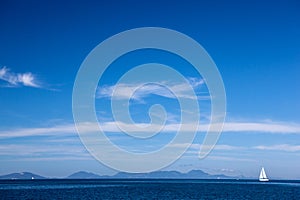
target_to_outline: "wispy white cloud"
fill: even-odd
[[[1,139],[18,137],[22,137],[41,136],[65,136],[72,135],[76,134],[76,130],[74,124],[66,124],[64,125],[48,127],[30,128],[26,128],[12,129],[0,131],[0,137]]]
[[[221,144],[223,145],[215,145],[214,147],[214,151],[223,151],[221,152],[228,151],[234,151],[253,150],[261,150],[274,151],[278,151],[295,152],[300,151],[300,145],[283,144],[269,145],[249,146],[239,146],[227,145]],[[207,148],[204,146],[203,146],[200,144],[192,144],[189,149],[188,153],[197,154],[200,148]],[[185,145],[183,144],[176,144],[172,146],[175,147],[181,147]],[[208,148],[210,148],[211,147],[207,147]]]
[[[18,159],[41,160],[57,160],[61,159],[78,160],[87,160],[92,159],[83,146],[78,138],[74,124],[66,124],[58,126],[39,128],[28,128],[0,131],[0,139],[8,139],[18,137],[31,137],[31,143],[25,144],[4,144],[0,145],[0,156],[10,156],[12,160],[15,155]],[[223,144],[218,144],[214,147],[214,151],[221,152],[236,152],[254,150],[297,152],[300,152],[300,145],[285,144],[250,146],[238,146]],[[239,158],[227,156],[211,155],[206,159],[228,161],[241,161],[252,162],[256,160],[245,158]],[[115,123],[111,122],[106,122],[102,128],[104,131],[113,133],[114,132],[120,132]],[[186,156],[191,156],[198,155],[200,148],[206,148],[198,144],[192,144],[187,152]],[[94,131],[98,129],[97,124],[86,123],[81,125],[86,131]],[[300,133],[298,132],[290,132],[297,130],[293,125],[290,129],[288,123],[285,124],[286,130],[281,129],[280,131],[286,131],[283,133]],[[171,127],[174,125],[167,125],[167,130],[172,131],[177,130],[177,126]],[[184,144],[173,144],[172,148],[180,148],[188,145]],[[47,138],[38,138],[39,142],[37,144],[33,136],[44,136]],[[264,128],[260,130],[268,133],[267,129]],[[231,123],[231,127],[234,124],[238,125],[237,121],[236,123]],[[248,130],[248,129],[243,128],[241,132]],[[270,133],[274,133],[273,128],[270,131]],[[284,123],[280,123],[281,127]],[[133,127],[131,131],[135,131]],[[249,129],[253,131],[253,128]]]
[[[299,124],[283,122],[228,122],[224,124],[223,132],[249,132],[268,133],[295,134],[300,134],[300,126]],[[124,127],[126,127],[126,130],[133,132],[141,130],[136,127],[146,127],[150,125],[145,123],[131,124],[125,124],[121,122],[106,122],[102,124],[102,130],[109,132],[113,132],[120,131],[117,125],[120,124]],[[194,124],[187,124],[171,123],[165,125],[162,130],[166,132],[173,132],[179,130],[180,127],[182,131],[193,131]],[[198,124],[198,131],[202,132],[206,132],[208,130],[209,124]],[[150,132],[153,130],[145,129],[145,130]],[[156,130],[160,129],[157,126]],[[156,125],[159,126],[161,125]]]
[[[235,157],[225,156],[213,156],[211,155],[209,156],[205,159],[212,160],[227,161],[234,161],[249,162],[258,162],[258,161],[254,159],[242,158]]]
[[[41,86],[38,82],[36,78],[31,72],[21,73],[12,73],[10,69],[6,67],[2,67],[0,70],[0,80],[2,80],[6,82],[6,86],[9,87],[26,86],[30,87],[41,88]]]
[[[276,145],[266,146],[264,145],[252,147],[255,149],[264,150],[284,151],[291,152],[293,152],[300,151],[300,145],[296,145],[284,144],[278,144],[280,145]]]
[[[253,133],[259,133],[282,134],[300,134],[300,126],[299,124],[284,122],[229,122],[224,124],[223,133],[233,133],[231,132],[242,133],[246,132]],[[54,126],[50,127],[28,128],[13,129],[9,130],[4,130],[0,131],[0,138],[24,137],[33,136],[55,136],[68,135],[72,135],[76,134],[76,129],[74,124],[66,124],[64,125]],[[151,125],[150,124],[145,123],[127,124],[120,122],[104,122],[100,124],[103,131],[108,133],[121,132],[117,124],[122,125],[122,128],[130,132],[137,132],[141,131],[141,127],[144,127],[144,132],[150,132],[154,131],[146,127]],[[162,132],[175,132],[179,130],[180,127],[182,131],[192,131],[193,124],[188,124],[170,123],[161,128]],[[93,132],[98,130],[98,124],[89,123],[87,122],[80,125],[84,130]],[[197,127],[199,132],[207,132],[209,124],[201,124]],[[155,130],[160,130],[161,125],[152,125]]]
[[[296,133],[300,134],[300,124],[285,122],[273,122],[269,121],[271,122],[228,122],[224,124],[223,132],[259,132],[278,133]]]
[[[17,158],[18,161],[23,160],[29,161],[48,160],[89,160],[93,159],[83,146],[79,143],[76,145],[69,145],[64,143],[64,145],[56,144],[49,144],[39,142],[41,143],[21,144],[6,144],[0,146],[0,156],[9,156],[8,160],[13,160]]]
[[[236,146],[228,145],[222,144],[222,145],[220,144],[218,145],[217,145],[213,148],[216,150],[225,151],[240,150],[244,150],[245,148],[246,147]],[[193,148],[197,150],[199,150],[201,146],[200,144],[192,144],[195,146],[191,148]],[[204,146],[201,148],[209,148],[210,150],[210,146]]]
[[[164,97],[173,99],[178,98],[195,99],[195,96],[191,95],[188,91],[189,91],[191,86],[194,90],[195,89],[206,83],[202,80],[204,79],[188,78],[190,84],[182,83],[176,83],[162,82],[154,84],[135,83],[121,83],[117,85],[107,86],[102,86],[97,89],[97,98],[109,98],[113,96],[117,99],[132,99],[140,101],[145,97],[152,94]],[[203,96],[196,97],[200,100],[206,100],[211,98],[208,94]],[[165,87],[166,85],[169,89],[169,90]],[[173,94],[177,94],[177,98],[175,95]]]
[[[246,150],[249,148],[247,147],[237,146],[222,144],[216,144],[213,149],[214,151],[225,152],[233,151],[237,152],[238,151]],[[190,155],[195,156],[193,155],[199,156],[199,151],[202,147],[202,149],[208,148],[206,149],[211,149],[211,146],[201,145],[203,144],[200,144],[194,143],[190,145],[188,150],[186,151],[186,155]],[[170,147],[175,148],[182,148],[188,146],[188,144],[186,143],[182,143],[180,144],[174,144],[170,145]]]
[[[236,146],[227,145],[221,144],[223,145],[215,145],[214,149],[217,150],[240,150],[245,149],[244,147]],[[191,149],[189,150],[193,150],[200,151],[198,150],[202,147],[203,148],[210,148],[210,146],[205,147],[200,144],[192,144],[189,148]],[[187,146],[187,143],[182,144],[182,143],[180,144],[174,144],[170,147],[175,147],[173,148],[179,147],[183,147]]]
[[[43,141],[44,143],[40,142],[39,144],[34,143],[28,144],[11,144],[1,145],[0,148],[0,155],[16,155],[21,156],[34,155],[38,156],[40,155],[44,155],[45,153],[54,155],[81,155],[88,154],[84,147],[81,145],[65,145],[58,145],[57,143],[51,144],[45,142],[47,141]]]
[[[249,146],[239,146],[227,145],[223,144],[221,145],[215,145],[214,147],[214,151],[234,151],[253,150],[263,150],[274,151],[278,151],[295,152],[300,151],[300,145],[283,144],[269,145]],[[189,153],[196,154],[200,153],[198,152],[201,147],[204,148],[205,148],[207,147],[201,145],[202,144],[192,144],[189,149]],[[178,147],[182,147],[185,145],[183,144],[176,144],[172,146],[175,148]],[[208,145],[207,148],[211,148]]]

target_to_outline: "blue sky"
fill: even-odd
[[[300,178],[300,103],[299,77],[300,71],[300,25],[299,2],[293,1],[260,2],[256,1],[239,2],[235,1],[188,2],[180,1],[149,1],[145,2],[133,1],[72,2],[44,1],[2,1],[0,8],[0,160],[0,174],[22,171],[30,171],[46,176],[62,177],[80,170],[84,170],[102,174],[111,174],[116,172],[101,164],[90,155],[80,141],[74,126],[72,111],[72,91],[77,72],[82,62],[92,49],[109,37],[123,31],[134,28],[152,26],[173,29],[191,37],[202,45],[214,60],[223,79],[227,98],[227,115],[224,130],[215,148],[207,158],[200,160],[197,153],[203,140],[205,127],[200,128],[194,143],[182,158],[163,170],[174,170],[185,171],[193,169],[201,169],[210,173],[224,173],[230,175],[257,176],[262,165],[271,178]],[[167,143],[174,135],[173,129],[178,123],[180,111],[178,103],[165,88],[152,85],[140,89],[139,97],[130,100],[132,118],[138,123],[149,123],[148,110],[155,103],[161,103],[167,112],[168,134],[162,134],[148,141],[140,142],[123,135],[114,128],[110,105],[110,90],[126,71],[137,65],[150,62],[156,62],[168,65],[178,70],[190,81],[198,96],[201,113],[200,121],[205,125],[209,121],[210,103],[209,95],[205,82],[183,59],[167,52],[150,50],[132,52],[121,57],[110,66],[100,81],[95,100],[98,119],[111,139],[123,148],[132,151],[150,151]],[[136,88],[133,84],[123,85],[124,89]]]

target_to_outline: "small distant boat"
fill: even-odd
[[[259,177],[259,181],[264,182],[270,181],[269,180],[265,172],[264,167],[262,167]]]
[[[31,177],[32,181],[34,178],[35,177]]]

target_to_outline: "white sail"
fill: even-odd
[[[265,178],[263,176],[263,168],[260,172],[259,179]]]
[[[262,167],[259,177],[259,181],[269,181],[269,179],[268,179],[264,169],[264,167]]]

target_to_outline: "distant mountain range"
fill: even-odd
[[[20,173],[14,173],[0,176],[0,179],[46,179],[45,177],[41,176],[28,172],[24,172]]]
[[[120,172],[116,174],[111,176],[106,176],[108,175],[103,176],[88,172],[83,171],[77,172],[66,177],[61,179],[230,179],[245,178],[243,177],[236,177],[228,176],[221,174],[217,175],[213,175],[206,173],[201,170],[192,170],[187,173],[183,173],[176,171],[159,171],[147,173],[132,173]],[[23,172],[21,173],[14,173],[6,175],[0,176],[0,179],[49,179],[46,177],[41,176],[28,172]]]

